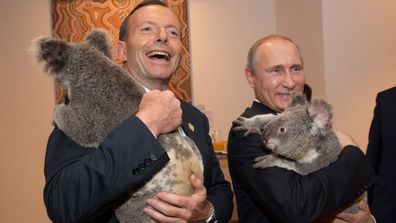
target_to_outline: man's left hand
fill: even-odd
[[[324,223],[373,223],[375,222],[372,216],[370,211],[366,200],[364,199],[363,199],[356,204],[358,208],[358,212],[354,214],[345,212],[341,212],[335,215],[330,217],[330,216],[319,222]]]
[[[154,220],[158,222],[204,222],[208,218],[211,213],[213,206],[207,199],[206,189],[200,179],[193,175],[190,175],[190,181],[192,186],[194,190],[193,194],[189,196],[184,196],[169,192],[160,192],[156,194],[154,198],[147,199],[146,202],[148,206],[143,211]]]

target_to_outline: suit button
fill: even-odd
[[[144,161],[145,166],[150,166],[152,161],[150,160],[152,159],[146,158]]]
[[[157,158],[155,154],[151,154],[150,158],[152,158],[150,159],[154,161],[157,160]]]
[[[138,167],[140,170],[144,170],[145,168],[145,164],[144,163],[140,163],[138,166]]]
[[[134,168],[133,171],[134,176],[135,175],[139,175],[140,173],[140,169],[138,168]]]

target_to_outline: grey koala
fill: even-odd
[[[44,63],[44,70],[50,74],[66,91],[69,101],[55,106],[53,117],[55,124],[68,136],[82,146],[93,149],[97,148],[108,134],[118,125],[132,115],[136,113],[143,94],[145,90],[129,75],[120,67],[111,60],[111,53],[109,40],[105,31],[97,29],[88,34],[84,42],[74,44],[47,37],[42,37],[35,40],[33,44],[33,50],[38,61]],[[145,206],[145,200],[160,191],[169,191],[184,195],[192,194],[193,190],[188,178],[192,173],[203,181],[203,164],[201,154],[193,141],[186,136],[181,135],[177,130],[171,133],[161,134],[157,139],[166,150],[170,159],[166,166],[141,187],[128,192],[129,196],[121,206],[114,207],[117,219],[121,222],[153,222],[150,218],[142,212]]]
[[[244,136],[254,133],[261,135],[261,142],[272,152],[268,155],[260,156],[256,158],[253,168],[257,168],[280,167],[292,170],[302,175],[306,175],[327,166],[332,162],[336,160],[342,148],[333,130],[331,121],[333,116],[332,108],[326,101],[317,99],[308,102],[304,96],[300,94],[295,94],[290,105],[281,113],[277,115],[271,114],[257,115],[250,118],[240,117],[233,122],[238,126],[233,130],[246,130]],[[353,205],[344,211],[355,213],[359,210]]]

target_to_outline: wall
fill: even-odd
[[[275,5],[273,0],[249,0],[247,4],[241,4],[241,0],[191,0],[189,3],[192,63],[192,89],[193,103],[196,105],[204,105],[206,111],[211,121],[211,127],[220,130],[223,138],[227,139],[229,129],[231,126],[231,121],[238,117],[247,106],[250,106],[254,97],[253,92],[246,82],[244,75],[247,53],[251,45],[259,38],[270,33],[275,33]]]
[[[288,0],[276,0],[276,33],[287,36],[291,38],[299,45],[304,61],[304,69],[307,83],[313,88],[314,96],[319,97],[323,97],[325,93],[325,87],[324,78],[325,80],[324,65],[323,38],[322,13],[322,5],[321,1],[311,0],[290,1]]]
[[[395,27],[396,15],[393,11],[396,7],[396,1],[390,0],[377,1],[365,0],[334,0],[330,1],[323,1],[323,23],[324,45],[326,97],[331,101],[335,109],[335,127],[349,133],[355,138],[362,148],[366,150],[368,139],[368,132],[372,117],[377,92],[396,85],[396,31]]]
[[[0,118],[0,135],[1,139],[0,156],[0,174],[1,178],[0,195],[0,214],[1,222],[13,223],[28,222],[37,222],[44,223],[49,221],[44,208],[42,194],[44,182],[43,171],[43,164],[46,141],[52,128],[50,123],[53,103],[53,89],[49,78],[45,76],[39,67],[34,64],[32,58],[27,52],[32,38],[42,35],[50,35],[49,0],[25,0],[23,1],[0,1],[0,31],[2,29],[0,45],[0,65],[1,69],[0,82],[0,99],[1,103]]]

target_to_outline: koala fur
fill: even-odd
[[[35,54],[38,61],[44,63],[44,70],[59,83],[66,92],[69,102],[60,104],[55,106],[53,118],[56,125],[68,136],[82,146],[94,149],[98,147],[109,133],[122,122],[137,112],[140,101],[145,90],[129,75],[120,67],[111,60],[111,53],[109,40],[105,31],[97,29],[88,34],[84,42],[72,44],[64,41],[45,37],[36,39],[33,44]],[[203,181],[203,165],[200,152],[192,140],[186,136],[182,136],[177,130],[171,133],[159,135],[158,140],[166,150],[170,159],[166,166],[141,187],[135,190],[130,190],[126,202],[114,208],[117,218],[120,222],[152,222],[142,211],[145,206],[145,200],[160,191],[171,191],[178,194],[187,195],[191,194],[193,190],[189,181],[189,177],[192,173]]]
[[[295,94],[291,103],[286,110],[278,115],[271,114],[257,115],[250,118],[240,117],[233,123],[238,125],[234,130],[246,130],[244,136],[254,133],[260,134],[262,142],[271,153],[267,155],[257,157],[252,168],[257,168],[280,167],[292,170],[302,175],[306,175],[327,166],[338,158],[342,148],[333,130],[331,121],[333,116],[332,107],[324,100],[315,99],[309,103],[304,96],[300,94]],[[355,205],[344,211],[355,213],[358,211]]]

